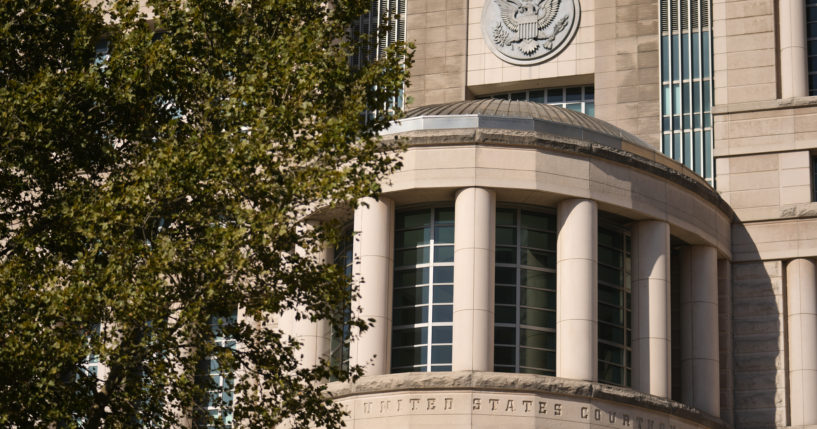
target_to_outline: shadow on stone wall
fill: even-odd
[[[786,424],[785,366],[784,335],[785,306],[784,287],[784,267],[782,261],[762,261],[745,228],[737,222],[732,228],[733,255],[736,259],[731,266],[732,286],[731,290],[732,338],[734,425],[735,429],[772,428]]]

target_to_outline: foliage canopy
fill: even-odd
[[[7,0],[0,7],[0,426],[33,427],[178,427],[191,417],[198,423],[222,424],[221,417],[208,422],[203,403],[232,401],[235,423],[243,427],[271,427],[284,420],[299,426],[340,427],[341,409],[324,396],[323,379],[349,377],[351,373],[329,364],[312,369],[298,368],[296,347],[271,322],[271,316],[290,309],[305,318],[329,320],[336,329],[342,325],[350,284],[340,268],[318,263],[312,255],[339,238],[338,224],[306,225],[314,207],[354,206],[359,198],[379,193],[379,182],[398,166],[376,135],[402,112],[382,107],[401,92],[411,59],[402,43],[393,44],[378,60],[353,68],[347,59],[367,38],[349,37],[349,24],[366,10],[369,0],[245,0],[147,1],[147,9],[130,0]],[[234,383],[235,397],[214,396],[210,377],[202,376],[201,363],[212,357]],[[242,316],[236,323],[224,323],[237,307]],[[105,374],[91,371],[88,364],[98,359]],[[239,346],[226,348],[217,338],[232,338]],[[110,47],[104,55],[97,48],[104,42]],[[364,328],[367,321],[353,319],[351,323]]]

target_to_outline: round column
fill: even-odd
[[[359,296],[352,305],[352,310],[356,312],[356,316],[363,319],[374,319],[374,325],[356,338],[354,336],[350,346],[350,364],[364,366],[367,375],[389,374],[389,367],[391,319],[391,288],[393,264],[393,229],[394,206],[391,200],[381,197],[379,201],[371,198],[362,199],[354,214],[354,230],[357,234],[353,247],[355,257],[358,263],[354,264],[353,269],[354,279],[359,282]]]
[[[718,295],[718,270],[717,252],[715,248],[707,246],[690,246],[682,249],[680,254],[681,308],[681,325],[682,402],[717,417],[720,413],[719,362]]]
[[[671,389],[670,334],[670,239],[669,226],[666,222],[656,221],[642,221],[634,225],[633,232],[633,275],[632,378],[633,388],[641,392],[666,398],[670,396]]]
[[[556,337],[557,341],[556,358],[556,374],[559,377],[596,382],[598,370],[597,328],[598,310],[597,296],[598,292],[598,246],[597,205],[595,201],[582,199],[574,199],[561,202],[557,209],[557,276]]]
[[[495,214],[496,210],[495,193],[489,190],[475,187],[463,189],[457,192],[455,203],[453,337],[452,370],[457,371],[465,370],[478,371],[493,371],[494,281]]]
[[[804,96],[808,95],[806,39],[805,20],[805,4],[803,0],[780,0],[779,6],[780,56],[781,97],[786,98]]]
[[[283,312],[278,320],[278,327],[284,333],[291,336],[301,344],[299,362],[301,367],[310,368],[317,366],[320,362],[320,358],[328,358],[329,350],[329,324],[324,320],[313,322],[308,319],[304,318],[297,320],[295,310],[288,310]],[[321,254],[317,255],[318,263],[323,264],[328,264],[333,262],[333,249],[326,246]],[[303,254],[302,249],[298,248],[296,251]],[[304,311],[304,307],[299,307],[300,312]]]
[[[788,344],[791,422],[791,426],[812,425],[817,424],[817,407],[814,402],[817,397],[817,267],[814,261],[809,259],[795,259],[788,263],[786,270],[786,282],[788,313]]]

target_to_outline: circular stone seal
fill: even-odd
[[[568,45],[578,29],[580,16],[579,0],[485,0],[482,18],[482,26],[483,36],[491,51],[501,59],[509,63],[519,65],[529,65],[543,62],[552,58]]]

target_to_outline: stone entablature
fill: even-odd
[[[397,374],[363,377],[354,384],[330,383],[329,389],[332,396],[347,407],[350,414],[346,424],[355,429],[378,428],[397,428],[427,424],[444,425],[450,429],[479,427],[618,428],[668,429],[727,428],[722,421],[680,403],[613,386],[538,375],[462,371],[450,373],[421,373]]]

